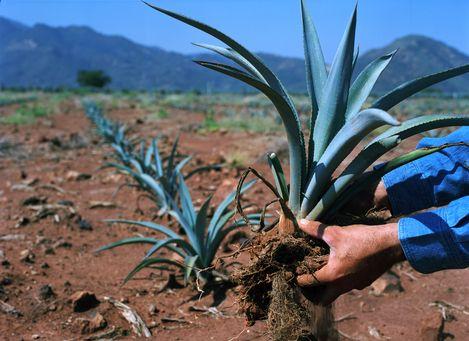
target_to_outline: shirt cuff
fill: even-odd
[[[426,178],[424,178],[418,162],[414,161],[404,165],[386,174],[382,179],[385,186],[393,215],[400,215],[412,213],[426,208],[434,206],[434,194],[431,185]]]
[[[406,258],[414,269],[422,273],[430,273],[441,270],[453,268],[458,268],[465,267],[461,263],[461,258],[458,254],[451,233],[451,229],[442,217],[432,212],[425,212],[406,218],[399,219],[398,228],[398,236]]]

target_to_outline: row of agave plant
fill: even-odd
[[[178,137],[175,141],[168,156],[164,158],[158,147],[158,139],[152,139],[147,148],[145,141],[133,141],[127,138],[126,126],[113,122],[103,115],[102,109],[95,103],[88,101],[85,105],[85,113],[95,126],[97,131],[112,148],[114,161],[106,163],[104,167],[112,167],[132,178],[135,186],[147,193],[159,209],[159,216],[167,215],[173,218],[181,228],[179,233],[164,225],[151,221],[138,221],[117,219],[105,220],[109,223],[121,223],[143,227],[160,233],[165,236],[159,239],[151,237],[133,237],[124,239],[99,248],[99,252],[133,244],[150,245],[144,257],[126,277],[125,283],[137,273],[146,268],[168,269],[167,265],[176,267],[182,270],[186,284],[192,275],[207,282],[222,275],[213,266],[216,253],[222,242],[230,232],[248,224],[259,224],[260,214],[250,214],[247,221],[234,219],[236,211],[230,207],[234,200],[236,193],[232,191],[216,208],[211,205],[212,195],[207,198],[199,209],[195,209],[194,202],[186,182],[188,178],[198,172],[213,168],[213,166],[200,167],[184,176],[183,169],[191,160],[190,156],[181,156],[178,152]],[[158,257],[158,252],[163,249],[169,250],[179,256],[180,260]],[[251,181],[241,188],[243,193],[255,183]]]

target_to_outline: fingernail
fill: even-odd
[[[299,221],[299,225],[300,229],[302,227],[307,227],[309,223],[310,222],[306,219],[302,219]]]

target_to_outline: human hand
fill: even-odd
[[[397,223],[373,226],[361,225],[353,225],[345,227],[329,226],[313,221],[301,220],[298,225],[304,232],[327,243],[331,249],[327,264],[313,274],[307,274],[296,277],[298,284],[304,288],[310,299],[322,305],[327,305],[331,303],[341,295],[353,289],[363,289],[372,283],[393,265],[398,262],[406,260],[398,238],[398,230]]]

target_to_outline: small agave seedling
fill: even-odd
[[[281,339],[282,335],[289,339],[300,331],[312,325],[311,321],[301,317],[310,316],[300,305],[296,305],[298,311],[303,311],[295,322],[291,320],[296,310],[284,310],[292,300],[282,301],[279,297],[286,297],[284,293],[277,297],[275,293],[259,297],[259,292],[269,292],[269,288],[293,288],[287,277],[280,284],[275,281],[280,277],[267,273],[268,267],[260,266],[275,263],[273,256],[282,253],[273,251],[281,249],[293,251],[292,246],[298,245],[298,240],[290,240],[289,236],[300,236],[296,218],[321,219],[333,207],[340,204],[344,194],[365,176],[370,178],[427,154],[428,151],[412,153],[393,161],[392,167],[386,167],[364,174],[367,169],[384,154],[397,146],[406,138],[425,131],[443,127],[469,124],[469,116],[454,114],[428,115],[411,119],[402,123],[398,122],[386,112],[405,99],[434,84],[468,72],[469,65],[464,65],[406,82],[373,102],[369,108],[361,110],[378,78],[394,56],[396,51],[376,59],[363,69],[352,83],[352,75],[359,54],[355,49],[356,7],[353,12],[330,69],[326,65],[317,33],[304,0],[301,6],[303,22],[307,85],[312,107],[310,120],[309,135],[307,145],[295,105],[278,77],[256,56],[238,42],[215,28],[182,15],[148,4],[153,9],[207,33],[228,46],[224,47],[202,44],[197,45],[221,55],[238,65],[240,68],[225,64],[200,61],[195,63],[244,82],[265,94],[276,108],[284,124],[289,145],[290,167],[290,179],[288,188],[280,164],[272,154],[274,177],[279,188],[273,190],[282,207],[278,230],[285,237],[267,242],[265,264],[260,264],[262,256],[252,263],[239,282],[245,286],[243,302],[249,320],[270,317],[274,332],[283,331],[273,337]],[[339,165],[366,136],[379,127],[386,130],[367,144],[335,180],[332,176]],[[295,273],[301,266],[302,259],[290,259],[289,268],[283,259],[278,259],[284,272]],[[272,302],[283,302],[283,318],[267,306]],[[301,255],[308,254],[308,245],[303,245]],[[266,274],[263,278],[258,277],[260,269]],[[317,268],[317,264],[309,269],[313,273]],[[293,291],[288,297],[296,297]]]
[[[212,267],[216,253],[221,243],[230,232],[247,224],[244,220],[232,221],[237,210],[229,208],[235,198],[236,192],[232,192],[215,208],[213,216],[209,217],[212,196],[205,201],[198,211],[195,210],[191,196],[183,178],[180,174],[178,191],[181,201],[181,208],[174,201],[169,213],[173,216],[182,228],[187,238],[181,236],[167,227],[148,221],[107,220],[111,223],[122,223],[145,227],[165,235],[165,239],[160,239],[145,237],[136,237],[124,239],[100,248],[99,252],[130,244],[148,244],[152,245],[140,263],[126,276],[125,283],[137,273],[143,269],[163,264],[175,266],[183,270],[185,282],[193,275],[205,281],[213,280],[215,272]],[[162,249],[168,249],[181,257],[180,261],[172,259],[157,257],[152,257]],[[259,224],[260,215],[254,214],[248,216],[248,224]],[[242,188],[242,192],[247,190],[255,183],[251,181]]]

